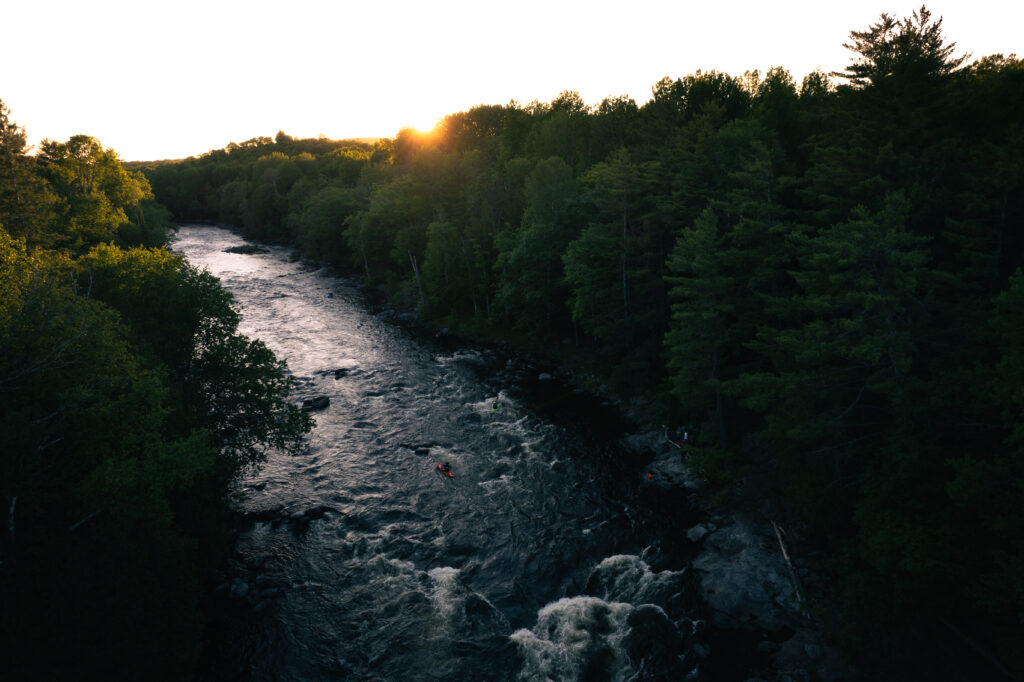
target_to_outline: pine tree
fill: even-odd
[[[912,373],[916,352],[915,335],[923,309],[920,272],[927,260],[923,239],[906,232],[907,202],[901,194],[890,195],[883,210],[873,213],[858,208],[851,219],[815,233],[794,231],[787,238],[798,262],[790,273],[799,289],[784,308],[776,303],[777,327],[762,326],[751,348],[770,361],[770,369],[746,373],[730,383],[728,388],[745,406],[764,416],[766,427],[761,438],[776,451],[792,481],[804,481],[800,495],[820,496],[831,486],[859,473],[856,454],[881,442],[906,399],[905,390],[914,383]],[[816,471],[827,479],[815,480],[809,475]]]

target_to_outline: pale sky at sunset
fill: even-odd
[[[598,104],[605,96],[625,94],[644,104],[656,80],[715,69],[737,76],[750,69],[787,68],[798,82],[813,69],[840,70],[850,62],[850,53],[842,47],[851,30],[864,30],[884,11],[898,18],[910,15],[920,2],[867,0],[858,4],[804,0],[688,2],[520,0],[516,2],[369,0],[357,2],[182,0],[176,3],[105,0],[10,2],[2,10],[0,97],[35,145],[43,138],[64,140],[77,133],[91,134],[126,160],[180,158],[282,130],[295,137],[391,137],[403,126],[429,127],[437,118],[481,104],[553,100],[562,90],[577,90],[588,104]],[[1024,2],[1000,0],[944,0],[927,4],[935,17],[944,16],[944,36],[977,58],[999,52],[1024,54],[1020,28],[1024,23]]]

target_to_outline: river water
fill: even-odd
[[[697,636],[686,555],[667,539],[685,522],[686,501],[669,494],[656,499],[643,484],[643,466],[618,445],[625,424],[601,402],[546,378],[519,358],[417,333],[370,309],[353,281],[289,258],[288,250],[272,246],[266,254],[225,253],[225,249],[246,243],[236,234],[216,227],[188,226],[179,230],[172,247],[216,276],[234,296],[242,316],[241,331],[268,344],[299,381],[295,399],[329,396],[301,455],[272,454],[266,465],[241,483],[244,523],[221,594],[223,606],[199,676],[205,679],[288,680],[632,680],[703,678],[693,646]],[[449,461],[455,478],[442,477],[435,467]]]

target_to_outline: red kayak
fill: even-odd
[[[443,469],[442,464],[438,463],[436,465],[437,470],[442,474],[450,478],[454,478],[454,473],[449,470],[447,471]]]

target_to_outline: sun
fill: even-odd
[[[410,126],[420,133],[425,134],[433,132],[438,126],[440,122],[440,118],[435,117],[428,121],[424,118]]]

